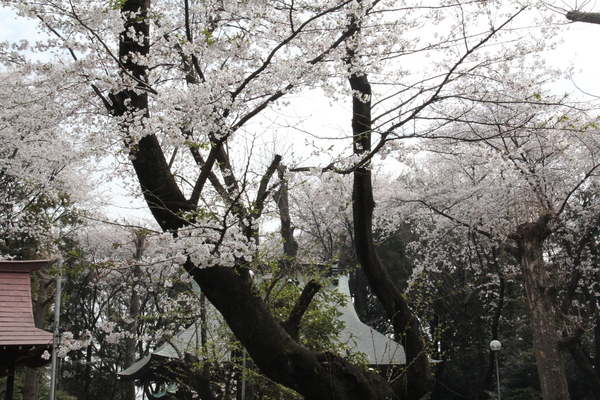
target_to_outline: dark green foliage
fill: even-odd
[[[430,400],[481,400],[497,397],[496,377],[493,355],[489,349],[494,330],[504,345],[499,357],[502,398],[515,400],[536,399],[540,395],[537,373],[522,286],[515,280],[505,280],[501,313],[501,318],[496,321],[494,315],[498,308],[500,295],[497,272],[511,268],[512,260],[502,252],[494,257],[494,249],[472,237],[471,254],[463,253],[460,242],[445,245],[447,250],[453,248],[452,264],[441,264],[431,272],[416,278],[407,294],[408,298],[428,337],[430,358],[437,360],[434,367],[436,381],[435,388],[427,395]],[[378,244],[378,253],[398,286],[404,291],[413,270],[413,256],[407,250],[408,243],[416,238],[407,229]],[[361,270],[353,271],[353,292],[359,313],[365,322],[385,332],[389,325],[383,309],[368,289]],[[467,258],[461,258],[460,254],[467,254]]]

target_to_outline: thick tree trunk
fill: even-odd
[[[311,352],[294,341],[269,312],[262,301],[254,295],[250,282],[242,276],[243,274],[231,268],[214,267],[202,269],[189,265],[188,269],[209,300],[222,314],[232,331],[244,346],[260,370],[273,380],[297,391],[309,400],[330,399],[343,400],[348,399],[365,400],[396,399],[388,383],[381,377],[352,365],[342,358],[329,354],[318,354]]]
[[[329,354],[317,354],[306,349],[293,340],[254,292],[246,270],[242,267],[234,268],[213,267],[200,269],[189,263],[185,266],[208,299],[222,315],[234,334],[248,352],[257,366],[267,377],[300,393],[308,400],[375,400],[396,398],[388,382],[377,374],[352,365],[342,358]],[[137,142],[131,142],[131,158],[146,201],[155,218],[163,230],[176,234],[178,229],[188,224],[182,214],[195,208],[193,202],[187,200],[175,181],[156,136],[147,135]],[[131,124],[144,126],[144,116],[148,116],[148,89],[146,85],[146,66],[135,64],[136,55],[147,55],[150,47],[146,40],[134,40],[129,37],[148,37],[149,26],[145,18],[150,4],[150,0],[126,0],[122,8],[126,29],[121,38],[119,53],[125,72],[137,80],[137,88],[124,90],[110,97],[112,104],[107,105],[113,115],[121,118],[123,132],[127,135],[130,131]],[[198,180],[210,172],[213,165],[206,160]],[[221,148],[222,142],[216,142],[212,148],[210,158]],[[127,30],[134,30],[134,36]]]
[[[23,400],[35,400],[39,397],[37,397],[39,386],[39,377],[38,370],[30,368],[25,368],[25,377],[23,389]]]
[[[397,383],[403,399],[420,399],[430,388],[433,381],[428,356],[426,352],[418,321],[409,309],[406,299],[395,286],[383,265],[376,252],[372,232],[372,214],[374,206],[372,191],[370,171],[365,168],[361,168],[355,172],[353,191],[353,206],[354,214],[356,251],[357,257],[372,289],[385,308],[387,314],[391,319],[396,334],[405,349],[407,362],[406,372]]]
[[[354,234],[356,255],[372,289],[383,305],[393,325],[395,333],[404,347],[407,361],[407,365],[402,378],[397,381],[395,391],[405,399],[420,399],[430,388],[433,382],[429,360],[425,348],[418,321],[412,313],[403,294],[396,287],[377,254],[372,232],[374,203],[371,173],[370,168],[366,165],[355,170],[352,197],[353,203]],[[371,88],[367,76],[363,74],[352,74],[349,79],[350,85],[354,93],[352,103],[353,116],[352,125],[354,144],[354,153],[358,155],[366,155],[371,148]],[[349,64],[352,65],[353,52],[349,50]]]
[[[548,225],[549,216],[542,216],[537,223],[522,224],[517,229],[517,233],[511,237],[516,240],[518,248],[517,253],[521,268],[529,312],[530,322],[543,400],[569,400],[569,393],[562,355],[558,345],[559,337],[549,279],[543,256],[543,242],[550,233]]]
[[[123,61],[121,65],[124,73],[134,78],[136,84],[134,88],[127,89],[110,96],[111,103],[107,106],[113,115],[122,119],[121,126],[123,131],[127,137],[131,159],[145,200],[155,219],[164,231],[175,231],[185,225],[185,220],[180,218],[182,213],[192,210],[193,206],[185,197],[179,188],[169,167],[157,137],[153,134],[147,135],[135,142],[135,134],[130,133],[144,126],[144,118],[148,117],[149,111],[148,93],[150,89],[147,84],[147,66],[137,62],[136,56],[147,56],[150,50],[149,37],[150,27],[146,19],[151,4],[151,0],[125,0],[122,6],[122,11],[125,22],[124,30],[121,36],[119,46],[119,59]],[[130,30],[136,32],[132,37]],[[138,36],[145,40],[137,40]]]

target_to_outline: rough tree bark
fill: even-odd
[[[558,345],[560,339],[556,323],[556,318],[553,300],[553,289],[550,284],[543,253],[543,243],[551,232],[549,225],[552,215],[543,215],[534,223],[528,223],[520,225],[511,237],[517,244],[517,248],[512,250],[520,264],[527,301],[531,328],[542,395],[545,400],[566,400],[570,398],[567,383],[562,354]]]
[[[271,379],[297,391],[308,399],[364,400],[395,399],[396,397],[389,384],[377,374],[352,365],[342,358],[329,354],[317,354],[306,349],[293,340],[254,292],[246,270],[242,264],[235,269],[216,266],[200,269],[188,261],[185,267],[198,284],[208,300],[217,308],[260,370]],[[195,208],[194,202],[187,199],[177,185],[156,136],[150,134],[130,144],[132,162],[146,201],[153,215],[163,230],[174,234],[187,223],[180,215]],[[125,30],[121,37],[119,53],[124,71],[137,82],[135,89],[128,89],[111,96],[105,103],[111,113],[122,121],[123,133],[128,134],[130,123],[143,124],[143,119],[134,122],[133,116],[148,115],[148,88],[146,82],[146,67],[135,63],[135,54],[148,55],[149,45],[147,40],[133,40],[125,32],[129,29],[136,33],[135,37],[148,37],[149,27],[145,19],[150,4],[149,0],[126,0],[122,6]],[[201,176],[208,177],[223,143],[216,141],[206,162],[202,168]]]
[[[383,305],[393,325],[395,333],[404,347],[406,354],[407,365],[403,377],[395,382],[395,390],[404,399],[420,399],[431,388],[433,381],[429,360],[425,348],[418,321],[409,308],[406,299],[394,284],[377,254],[373,237],[373,212],[375,205],[373,194],[371,171],[368,164],[355,168],[352,194],[355,244],[356,255],[372,289]],[[371,87],[367,76],[361,73],[352,73],[348,80],[354,94],[352,101],[352,126],[354,145],[354,154],[361,156],[368,153],[371,148]],[[355,55],[352,49],[348,49],[348,63],[351,67]],[[353,29],[360,29],[357,23],[353,23]]]
[[[582,22],[596,24],[600,24],[600,13],[587,12],[575,11],[570,11],[566,13],[566,18],[574,22]]]

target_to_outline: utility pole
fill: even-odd
[[[53,344],[52,351],[51,376],[50,393],[50,400],[55,400],[56,394],[57,365],[57,348],[59,344],[60,333],[59,331],[60,313],[61,291],[61,272],[63,263],[62,258],[59,258],[58,263],[58,273],[56,277],[55,305],[54,316]]]

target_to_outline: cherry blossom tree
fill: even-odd
[[[83,179],[85,160],[89,160],[90,149],[80,146],[81,142],[76,135],[70,135],[62,125],[78,118],[77,112],[67,105],[69,95],[52,84],[53,76],[35,77],[26,60],[18,56],[18,51],[4,42],[0,47],[0,148],[0,252],[3,258],[20,259],[54,258],[56,254],[69,245],[81,223],[85,206],[90,212],[95,206],[91,196],[93,179],[90,175]],[[36,290],[33,297],[33,308],[35,324],[39,329],[47,329],[48,312],[53,298],[53,275],[49,266],[35,274]],[[29,400],[38,397],[39,371],[27,368],[25,372],[24,399]],[[94,170],[87,167],[88,175]]]
[[[433,143],[426,149],[431,154],[419,166],[419,172],[414,177],[412,194],[406,193],[404,200],[421,205],[450,224],[489,239],[498,248],[512,255],[520,267],[519,271],[525,290],[543,397],[549,399],[569,398],[569,394],[559,344],[562,332],[569,331],[569,323],[560,318],[556,308],[557,292],[564,289],[565,282],[569,281],[574,259],[565,257],[558,242],[575,234],[577,228],[566,236],[561,227],[578,224],[565,218],[573,214],[568,210],[581,208],[579,197],[591,185],[595,185],[600,158],[596,119],[575,109],[556,107],[552,113],[532,104],[528,105],[501,97],[468,111],[463,120],[450,125],[445,132],[454,138]],[[597,204],[587,203],[585,220],[594,224],[598,211]],[[431,267],[435,267],[436,261],[430,260]],[[527,93],[522,89],[514,93]]]
[[[58,112],[53,111],[53,104],[64,104],[59,93],[51,93],[54,89],[42,78],[33,78],[22,71],[1,71],[2,96],[0,100],[0,137],[2,151],[0,155],[1,215],[1,231],[3,252],[16,257],[15,252],[21,252],[21,257],[41,252],[52,255],[54,241],[68,235],[82,209],[83,204],[93,207],[89,195],[92,189],[91,181],[86,182],[82,177],[83,159],[87,150],[79,146],[79,140],[63,131],[62,124],[77,117],[72,109],[65,107]]]
[[[314,177],[300,176],[306,180],[296,184],[295,190],[290,193],[291,211],[297,238],[300,244],[298,249],[304,254],[300,256],[304,259],[325,260],[333,260],[339,258],[342,252],[341,248],[345,245],[352,230],[351,203],[351,181],[349,177],[331,172],[327,172]]]
[[[6,2],[25,16],[35,18],[53,39],[28,51],[54,50],[57,58],[40,64],[26,64],[32,75],[52,76],[75,97],[72,104],[87,118],[72,122],[71,129],[95,146],[101,138],[128,158],[147,204],[163,234],[162,243],[171,260],[184,266],[265,375],[311,399],[422,398],[432,381],[418,321],[387,274],[373,245],[372,218],[374,203],[370,165],[377,154],[396,151],[395,142],[426,135],[464,113],[459,107],[442,106],[460,100],[467,104],[478,104],[494,70],[506,69],[543,45],[535,34],[514,36],[507,26],[515,27],[528,8],[518,2],[439,2],[432,6],[391,1],[272,1],[256,0],[240,2],[127,0],[123,2],[39,1]],[[254,292],[250,271],[258,267],[259,227],[271,195],[283,184],[277,178],[283,160],[276,152],[256,161],[256,121],[286,108],[295,95],[316,87],[332,99],[351,103],[343,150],[322,169],[353,175],[353,231],[358,259],[376,296],[381,300],[397,335],[405,347],[408,362],[404,378],[391,383],[330,353],[310,351],[293,339]]]
[[[199,319],[202,312],[198,294],[193,291],[191,281],[182,269],[172,265],[163,252],[156,234],[144,227],[123,227],[98,223],[90,224],[78,232],[77,241],[72,245],[62,271],[64,278],[64,310],[61,319],[62,335],[59,350],[63,375],[61,386],[65,392],[80,398],[88,398],[96,392],[102,392],[103,398],[112,398],[118,393],[122,393],[121,399],[135,398],[136,393],[132,382],[119,382],[117,373],[130,366],[137,360],[147,355],[157,344],[171,339],[175,333]],[[103,387],[112,390],[99,390]]]

